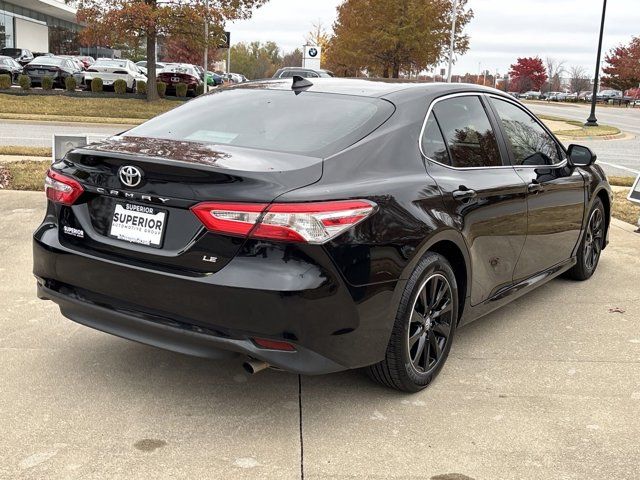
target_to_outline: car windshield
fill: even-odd
[[[38,57],[31,62],[31,64],[36,65],[48,65],[61,66],[66,60],[66,59],[58,57],[48,57],[42,56],[44,57]]]
[[[206,95],[157,117],[127,132],[124,136],[162,138],[214,144],[221,144],[323,157],[339,152],[369,134],[385,121],[394,111],[393,105],[384,99],[313,92],[296,92],[284,90],[261,90],[252,88],[224,90]]]

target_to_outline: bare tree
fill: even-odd
[[[546,57],[545,61],[545,65],[547,70],[548,79],[547,84],[547,91],[559,91],[561,88],[561,78],[562,74],[566,72],[564,65],[566,60],[557,60],[551,57]]]
[[[571,91],[579,94],[582,90],[583,91],[589,90],[590,84],[590,79],[584,67],[580,66],[572,66],[569,71],[570,79],[570,85]]]

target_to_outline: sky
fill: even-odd
[[[583,66],[589,73],[594,70],[602,6],[602,0],[469,0],[468,5],[474,12],[474,17],[464,30],[470,37],[470,49],[463,55],[457,58],[453,68],[453,74],[475,73],[487,69],[504,75],[517,57],[530,56],[550,57],[565,61],[566,68],[575,65]],[[270,0],[268,4],[255,11],[251,19],[237,22],[228,26],[232,36],[232,43],[273,40],[286,52],[303,45],[305,36],[311,29],[313,23],[321,22],[329,30],[336,17],[336,8],[343,0]],[[640,36],[640,0],[608,0],[603,45],[603,54],[618,44],[628,43],[633,35]]]

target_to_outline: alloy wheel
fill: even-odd
[[[427,373],[434,369],[441,359],[446,346],[451,335],[452,319],[452,290],[448,280],[443,274],[435,273],[428,277],[422,284],[414,301],[409,322],[407,341],[410,362],[415,370],[419,373]]]
[[[585,265],[588,270],[593,270],[597,263],[601,252],[603,241],[603,216],[600,209],[596,208],[592,213],[587,228],[584,249],[584,257]]]

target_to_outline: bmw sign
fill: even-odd
[[[302,67],[316,70],[321,68],[321,58],[322,54],[321,47],[317,45],[305,45],[303,52],[303,63]]]
[[[313,47],[309,49],[309,53],[308,51],[310,57],[316,57],[318,55],[318,51],[317,48]]]

